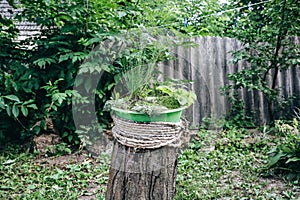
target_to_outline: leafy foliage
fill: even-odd
[[[297,179],[297,175],[299,166],[298,160],[299,142],[298,140],[297,127],[292,126],[281,120],[274,120],[277,118],[284,118],[291,119],[293,107],[288,105],[293,101],[295,107],[298,103],[293,100],[295,96],[281,96],[281,89],[278,85],[278,79],[280,71],[284,77],[284,71],[295,68],[299,68],[299,46],[293,42],[293,38],[299,35],[299,9],[298,2],[294,0],[289,0],[279,1],[275,0],[263,2],[255,1],[242,0],[240,1],[232,1],[230,5],[233,8],[240,7],[233,10],[232,21],[229,25],[226,33],[228,36],[237,38],[244,44],[244,48],[235,52],[233,62],[236,64],[244,64],[243,69],[235,73],[229,75],[228,78],[231,82],[225,89],[226,93],[229,97],[232,103],[231,114],[228,119],[235,124],[246,126],[253,118],[253,113],[245,112],[244,103],[239,97],[240,90],[256,91],[263,94],[267,100],[266,104],[269,114],[265,120],[275,124],[274,132],[282,138],[278,145],[269,152],[270,160],[269,167],[274,168],[276,172],[283,172],[287,174],[290,179]]]
[[[231,104],[230,113],[227,115],[223,124],[223,128],[225,129],[233,127],[232,126],[240,128],[250,127],[254,127],[255,126],[253,117],[248,114],[244,108],[244,104],[245,105],[243,101],[239,96],[238,91],[234,91],[233,94],[227,93],[228,88],[225,89],[225,93],[229,98],[229,100]]]
[[[261,177],[262,168],[265,166],[266,153],[269,148],[268,144],[280,142],[267,134],[257,132],[251,133],[244,130],[239,130],[234,128],[220,132],[208,130],[201,130],[195,139],[190,145],[190,147],[184,150],[179,157],[178,165],[177,188],[176,199],[218,199],[222,198],[229,199],[299,199],[299,182],[294,182],[294,185],[273,177]]]
[[[270,172],[277,174],[281,173],[290,181],[299,182],[300,178],[300,170],[299,172],[300,164],[300,137],[299,132],[300,128],[297,120],[295,118],[291,125],[283,121],[279,120],[275,122],[274,130],[275,134],[281,137],[280,143],[268,152],[269,158],[268,168]]]
[[[84,111],[83,105],[93,100],[84,96],[92,91],[93,82],[87,76],[101,76],[101,82],[96,86],[97,90],[93,91],[96,95],[97,114],[100,125],[94,129],[99,130],[109,122],[109,116],[102,109],[106,100],[110,98],[112,90],[118,80],[118,74],[127,69],[139,59],[146,61],[154,55],[155,45],[152,49],[146,48],[142,55],[136,55],[138,49],[135,45],[119,54],[117,49],[95,48],[106,41],[126,42],[124,35],[137,29],[164,25],[175,28],[177,22],[176,13],[172,13],[172,2],[159,0],[153,1],[124,1],[86,0],[63,1],[55,0],[49,1],[21,0],[16,3],[9,1],[11,6],[24,10],[12,19],[0,18],[1,31],[0,38],[1,44],[0,63],[0,112],[5,122],[0,124],[1,128],[0,137],[7,139],[11,138],[23,141],[43,131],[43,125],[47,118],[52,118],[56,128],[66,141],[78,145],[82,142],[77,136],[72,118],[72,99]],[[15,40],[19,34],[15,27],[15,22],[24,20],[36,23],[40,28],[40,33],[19,42]],[[118,56],[108,62],[100,59],[95,63],[95,58],[106,58],[108,52]],[[76,92],[72,87],[81,87],[85,88],[85,93]],[[76,75],[80,75],[85,79],[78,79],[75,84]],[[137,39],[132,36],[131,40]]]
[[[273,121],[278,115],[278,111],[285,109],[292,97],[279,97],[280,89],[277,84],[279,73],[291,68],[299,67],[299,46],[293,43],[291,37],[299,35],[299,9],[298,2],[294,0],[287,0],[281,1],[273,0],[268,2],[244,1],[235,2],[243,8],[237,10],[233,16],[235,20],[228,33],[240,40],[246,47],[234,53],[234,64],[242,61],[246,61],[247,65],[243,67],[244,69],[230,75],[227,78],[233,82],[226,88],[230,90],[238,91],[244,88],[248,90],[260,91],[267,99],[267,105],[269,113],[269,121]]]
[[[195,35],[206,36],[208,35],[213,36],[227,36],[227,24],[231,21],[230,17],[231,13],[226,11],[228,9],[226,5],[221,4],[220,1],[216,0],[205,1],[201,0],[188,0],[186,1],[181,1],[177,4],[179,4],[182,11],[182,20],[186,26],[182,30],[191,35]]]
[[[184,84],[179,82],[178,83],[174,82],[161,82],[152,80],[152,81],[142,85],[134,91],[133,95],[126,96],[123,98],[119,99],[119,95],[115,95],[118,97],[112,100],[107,101],[106,105],[108,110],[111,106],[112,107],[144,113],[149,114],[149,115],[158,113],[170,109],[174,109],[184,107],[188,107],[193,104],[194,100],[196,99],[196,95],[191,91],[189,91],[183,88]]]
[[[30,155],[16,151],[17,147],[11,147],[10,151],[2,152],[0,154],[0,167],[1,171],[0,188],[0,198],[3,199],[8,197],[15,199],[62,199],[67,197],[70,199],[76,199],[82,196],[95,194],[88,189],[91,184],[100,184],[97,188],[98,196],[97,194],[98,199],[104,199],[104,194],[105,188],[103,183],[106,183],[108,174],[108,158],[103,156],[100,160],[94,160],[83,154],[64,156],[56,156],[43,162],[34,158]],[[85,156],[85,161],[80,162],[76,162],[77,158]],[[54,164],[48,164],[52,162]]]
[[[265,165],[266,153],[268,149],[267,144],[280,144],[280,141],[267,134],[251,133],[233,128],[229,130],[225,130],[221,132],[201,129],[189,146],[181,152],[178,161],[178,169],[175,199],[185,200],[198,199],[217,199],[221,198],[236,199],[299,199],[299,182],[290,183],[280,179],[261,176],[261,168]],[[17,146],[8,146],[5,152],[0,152],[0,175],[0,198],[11,197],[15,199],[59,199],[67,197],[77,199],[84,196],[92,197],[93,194],[96,199],[105,199],[105,193],[108,175],[109,157],[102,157],[96,160],[83,153],[78,153],[65,156],[65,150],[57,149],[57,155],[53,157],[39,159],[28,154],[22,153]],[[61,161],[68,162],[66,165]],[[253,137],[254,141],[249,140]]]

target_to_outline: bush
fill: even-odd
[[[296,117],[291,125],[285,122],[279,120],[275,122],[275,126],[274,130],[276,135],[281,136],[281,140],[278,145],[268,152],[269,156],[269,162],[267,167],[275,174],[283,174],[287,179],[291,181],[295,181],[299,183],[300,179],[300,143],[299,124]]]
[[[0,33],[1,50],[0,57],[0,113],[4,120],[0,124],[1,129],[0,134],[1,142],[5,139],[11,139],[22,141],[32,138],[33,136],[49,129],[48,122],[52,122],[65,141],[77,145],[82,142],[75,131],[76,129],[73,119],[72,109],[75,109],[72,100],[76,101],[78,109],[85,113],[84,105],[94,100],[93,97],[89,98],[84,97],[93,90],[94,84],[88,76],[101,76],[101,82],[96,87],[96,91],[92,91],[96,96],[95,103],[98,126],[88,131],[101,130],[110,121],[108,113],[103,112],[104,103],[109,99],[116,82],[119,78],[118,74],[134,63],[136,59],[142,59],[146,62],[150,59],[153,51],[147,49],[141,57],[135,55],[138,51],[134,46],[121,54],[109,63],[106,61],[107,66],[101,66],[101,59],[94,63],[93,59],[100,57],[108,48],[95,48],[104,41],[123,42],[125,38],[120,36],[148,21],[150,26],[161,25],[162,21],[156,20],[156,16],[167,15],[171,18],[164,18],[163,23],[169,24],[168,20],[173,20],[175,15],[164,6],[169,5],[163,1],[152,2],[144,1],[134,1],[76,0],[63,3],[58,0],[50,1],[20,0],[18,4],[13,5],[11,0],[11,5],[22,8],[23,12],[16,16],[14,20],[34,22],[41,27],[41,33],[20,42],[15,41],[18,32],[15,28],[14,21],[0,17],[0,25],[4,27]],[[86,90],[81,93],[72,88],[80,87]],[[119,48],[108,53],[119,53]],[[75,79],[78,74],[85,80]],[[166,12],[160,12],[162,7]]]

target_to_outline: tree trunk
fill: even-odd
[[[169,200],[173,199],[175,195],[176,185],[178,148],[172,147],[164,147],[157,149],[150,150],[136,149],[124,146],[115,141],[114,144],[114,149],[112,154],[108,186],[106,196],[106,200]]]

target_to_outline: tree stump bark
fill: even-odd
[[[177,161],[178,157],[178,148],[174,147],[164,147],[157,149],[135,149],[131,147],[126,147],[115,141],[114,144],[114,149],[112,154],[108,186],[106,196],[106,200],[170,200],[174,198],[176,189]]]

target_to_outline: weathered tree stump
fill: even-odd
[[[106,200],[169,200],[174,199],[176,187],[177,164],[178,152],[178,148],[174,147],[162,147],[158,149],[135,149],[131,147],[127,147],[115,141],[111,161],[111,166],[109,175],[109,179],[106,196]]]
[[[112,131],[115,141],[111,161],[108,186],[106,196],[106,200],[170,200],[174,199],[176,188],[177,162],[179,149],[188,143],[190,137],[188,129],[188,123],[185,119],[177,123],[161,122],[138,123],[113,116],[115,124]]]

